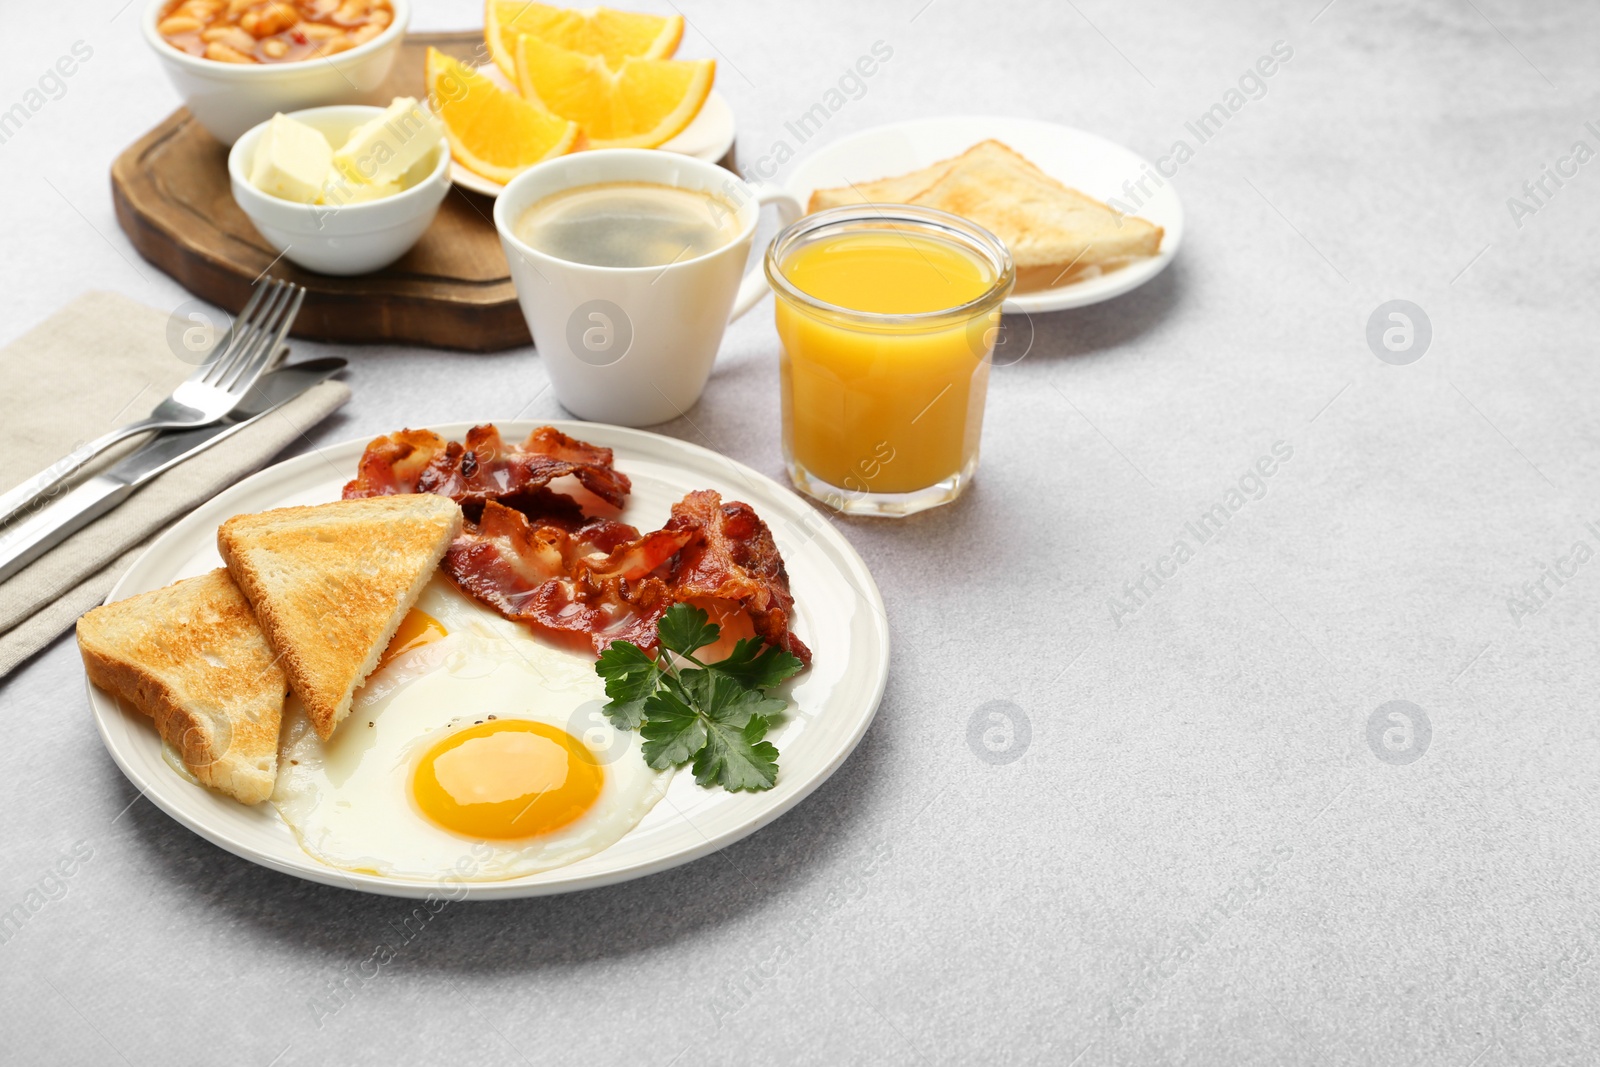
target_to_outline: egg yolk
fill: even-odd
[[[381,670],[399,656],[448,635],[445,628],[435,617],[413,608],[404,618],[379,660],[375,670]]]
[[[517,839],[547,834],[574,822],[596,803],[604,780],[603,770],[585,744],[557,726],[524,720],[492,720],[457,731],[431,747],[422,757],[412,778],[412,791],[418,807],[432,821],[446,830],[476,839]]]

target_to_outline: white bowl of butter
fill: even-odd
[[[450,152],[441,127],[416,101],[401,97],[387,108],[356,105],[329,106],[276,115],[246,132],[231,148],[228,165],[234,199],[257,229],[283,257],[308,270],[331,275],[362,274],[381,269],[403,256],[429,227],[450,187]]]

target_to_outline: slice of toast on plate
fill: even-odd
[[[808,202],[807,214],[838,206],[867,203],[910,203],[913,197],[942,177],[962,157],[958,156],[936,162],[929,166],[903,175],[813,191]]]
[[[247,601],[224,568],[93,609],[78,621],[76,635],[89,680],[151,717],[163,739],[177,751],[183,764],[201,783],[247,804],[256,804],[270,796],[276,778],[278,741],[287,680]]]
[[[377,664],[388,643],[433,573],[462,522],[459,506],[450,498],[427,493],[339,501],[320,505],[285,508],[231,518],[218,530],[218,547],[228,569],[249,602],[319,737],[326,741],[350,709],[353,694]]]
[[[1017,266],[1018,292],[1047,288],[1098,271],[1112,270],[1137,258],[1158,255],[1164,234],[1162,228],[1135,216],[1122,214],[1104,203],[1059,182],[1005,144],[992,138],[975,144],[965,152],[909,174],[813,192],[809,210],[854,203],[909,203],[933,208],[961,216],[989,230],[1008,247]]]
[[[1164,230],[1143,219],[1119,213],[1102,202],[1062,184],[998,141],[991,140],[972,147],[939,179],[914,197],[911,202],[965,217],[995,234],[1010,250],[1020,275],[1047,271],[1080,273],[1091,267],[1108,268],[1159,252]]]

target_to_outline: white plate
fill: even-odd
[[[713,164],[720,163],[735,143],[735,127],[732,109],[725,98],[713,88],[695,119],[680,133],[660,146],[661,150],[682,153]],[[492,198],[498,196],[505,186],[475,173],[452,159],[451,177],[454,184]],[[488,64],[479,68],[479,72],[489,77],[503,88],[511,89],[510,83],[495,65]]]
[[[663,799],[632,832],[604,851],[565,867],[507,881],[468,883],[464,895],[474,899],[516,898],[592,888],[655,873],[721,849],[779,817],[815,789],[845,760],[865,733],[884,690],[888,666],[888,630],[882,599],[863,561],[832,525],[791,491],[742,464],[692,444],[638,430],[589,423],[549,422],[568,434],[615,449],[617,467],[631,478],[634,489],[622,518],[646,530],[657,528],[668,518],[670,505],[692,490],[709,488],[751,504],[769,525],[786,564],[796,599],[795,630],[815,655],[793,690],[789,719],[769,735],[780,751],[780,774],[773,790],[754,794],[701,789],[686,770],[676,775]],[[442,890],[440,882],[351,873],[328,866],[305,853],[269,802],[251,809],[185,780],[163,761],[161,741],[149,720],[90,684],[90,707],[106,747],[129,780],[162,810],[209,841],[257,864],[317,882],[388,895],[418,897]],[[109,593],[108,600],[119,599],[221,566],[214,542],[217,527],[234,514],[338,499],[369,437],[292,458],[244,480],[191,513],[155,541]],[[506,439],[522,439],[538,422],[501,422]],[[432,427],[436,432],[459,441],[472,424],[463,422]]]
[[[1012,296],[1005,310],[1044,312],[1085,306],[1113,298],[1142,285],[1161,272],[1174,257],[1182,240],[1183,207],[1169,180],[1159,187],[1145,183],[1154,193],[1135,206],[1122,183],[1137,180],[1146,173],[1147,161],[1128,149],[1085,131],[1045,122],[1013,118],[959,116],[906,121],[861,131],[825,146],[802,160],[785,184],[804,203],[814,190],[904,174],[958,154],[988,138],[1001,140],[1060,182],[1106,202],[1114,197],[1136,209],[1133,213],[1165,229],[1160,253],[1101,276],[1086,278],[1049,289]]]

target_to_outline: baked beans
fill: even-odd
[[[391,25],[394,15],[390,0],[174,0],[164,10],[156,28],[169,44],[194,56],[232,63],[283,63],[339,54],[373,39]]]

